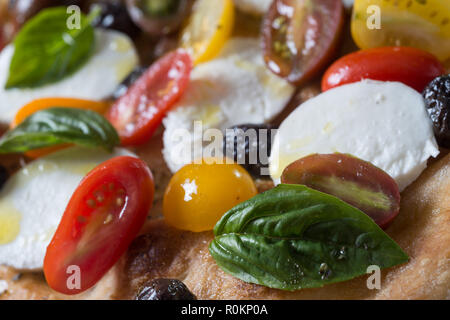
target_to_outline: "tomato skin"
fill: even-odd
[[[196,163],[188,164],[183,167],[173,175],[166,189],[163,200],[163,211],[166,223],[178,229],[196,232],[200,232],[212,230],[215,225],[226,212],[238,204],[249,199],[257,194],[257,189],[251,177],[245,169],[239,165],[234,163],[231,159],[227,159],[225,164],[221,158],[218,162],[216,158],[208,158]]]
[[[181,96],[184,92],[189,82],[190,73],[193,66],[192,60],[189,54],[183,49],[179,49],[165,55],[157,61],[128,89],[127,93],[116,101],[106,114],[106,117],[116,129],[121,139],[122,146],[136,146],[146,143],[152,136],[161,123],[165,115]]]
[[[52,240],[47,248],[44,264],[44,273],[49,286],[56,291],[70,295],[77,294],[90,288],[98,282],[101,278],[118,260],[136,236],[144,223],[153,201],[154,187],[152,174],[144,162],[136,158],[128,156],[121,156],[109,160],[98,166],[85,176],[72,196]],[[70,275],[68,271],[68,266],[78,266],[80,271],[80,288],[69,288],[68,283]]]
[[[47,155],[66,148],[73,146],[73,145],[69,143],[66,143],[58,145],[31,150],[28,151],[24,153],[27,157],[34,160]]]
[[[232,33],[234,24],[235,17],[234,2],[231,0],[220,0],[213,2],[209,0],[200,0],[195,3],[189,22],[182,32],[180,39],[182,47],[186,48],[191,53],[195,65],[208,61],[217,56]]]
[[[341,1],[331,0],[317,0],[313,1],[301,0],[275,0],[264,18],[262,27],[264,59],[268,68],[274,73],[295,85],[301,85],[321,71],[334,55],[337,48],[344,24],[344,8]]]
[[[445,69],[438,59],[428,52],[418,49],[410,47],[386,47],[382,48],[378,48],[363,50],[349,54],[341,58],[331,65],[322,78],[322,92],[338,86],[359,81],[363,79],[369,79],[383,81],[396,81],[401,82],[413,88],[419,92],[422,92],[426,85],[435,78],[445,73]]]
[[[29,116],[38,111],[54,107],[59,107],[76,108],[86,110],[91,110],[96,112],[102,114],[108,109],[109,103],[105,102],[86,100],[85,99],[69,98],[53,97],[55,98],[42,98],[34,100],[24,106],[16,113],[15,117],[10,125],[11,128],[14,128]]]
[[[336,153],[334,154],[314,154],[300,159],[292,163],[284,169],[281,179],[281,183],[296,184],[302,184],[319,191],[333,195],[366,213],[369,216],[383,229],[387,228],[399,212],[400,206],[400,193],[397,183],[387,173],[370,163],[349,155]]]

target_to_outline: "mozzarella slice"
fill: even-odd
[[[115,156],[128,155],[135,156],[124,149],[117,149],[112,153],[105,151],[79,147],[72,147],[52,154],[34,161],[29,164],[16,173],[9,179],[0,192],[0,263],[20,269],[42,269],[46,249],[60,221],[68,202],[79,183],[88,172],[101,163]]]
[[[8,76],[10,62],[14,53],[14,46],[10,45],[4,48],[0,55],[0,123],[10,123],[14,117],[16,113],[21,107],[35,99],[47,97],[69,97],[93,100],[102,100],[110,97],[117,87],[135,67],[138,63],[138,58],[136,50],[130,38],[122,33],[116,31],[96,29],[95,34],[95,39],[96,43],[94,53],[84,65],[74,74],[55,83],[32,89],[27,89],[15,88],[7,90],[4,89]]]
[[[194,121],[202,121],[202,129],[216,128],[223,131],[227,128],[238,124],[249,123],[265,123],[282,111],[294,92],[294,88],[284,80],[271,73],[264,64],[258,40],[254,39],[241,39],[237,38],[229,41],[220,56],[216,59],[206,63],[198,65],[191,74],[191,81],[184,95],[174,108],[163,121],[165,127],[163,155],[171,171],[175,172],[184,165],[202,156],[202,148],[194,148],[194,154],[185,153],[181,154],[176,153],[177,150],[186,150],[198,143],[202,144],[201,134],[194,137]],[[192,139],[188,141],[180,142],[178,133],[183,130],[191,135]],[[180,143],[188,144],[184,148],[180,148]]]
[[[426,112],[422,96],[414,90],[400,83],[394,82],[363,81],[332,89],[300,105],[281,125],[275,138],[270,161],[270,171],[273,179],[278,183],[284,168],[295,160],[314,153],[348,153],[374,164],[392,176],[402,190],[416,179],[426,167],[427,159],[431,156],[435,157],[440,153],[434,137],[431,123]]]
[[[234,0],[234,2],[237,8],[243,11],[251,14],[262,15],[266,13],[270,6],[272,2],[272,0]]]

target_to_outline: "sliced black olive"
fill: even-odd
[[[270,155],[273,137],[272,134],[272,130],[276,127],[266,124],[261,124],[257,125],[253,124],[243,124],[228,129],[225,134],[223,148],[224,146],[224,154],[231,158],[250,172],[254,176],[267,178],[269,172],[262,174],[263,173],[262,169],[268,170],[268,158]]]
[[[124,3],[120,0],[101,0],[99,1],[91,1],[90,4],[89,11],[96,7],[100,8],[100,14],[93,22],[93,26],[109,29],[117,30],[127,34],[132,38],[134,38],[138,35],[140,31],[138,27],[134,24],[131,18],[128,13],[127,9]]]
[[[446,75],[435,78],[426,88],[423,93],[428,113],[433,123],[434,131],[438,143],[441,147],[450,148],[450,75]]]
[[[196,296],[191,292],[189,290],[184,283],[178,280],[174,279],[154,279],[145,284],[137,295],[135,300],[197,300]]]
[[[6,168],[5,167],[0,165],[0,191],[1,189],[8,179],[9,178],[9,174]]]
[[[126,0],[128,10],[132,19],[142,30],[151,35],[157,36],[171,33],[177,30],[188,15],[190,11],[192,0]]]
[[[139,66],[132,71],[122,83],[118,86],[113,94],[113,98],[116,99],[120,98],[120,97],[126,93],[129,88],[130,87],[138,80],[147,69],[147,67]]]

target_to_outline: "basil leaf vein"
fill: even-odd
[[[0,153],[6,153],[25,152],[31,150],[55,145],[65,143],[73,143],[79,145],[91,147],[96,147],[100,146],[110,150],[120,143],[118,135],[113,126],[102,116],[94,111],[71,108],[59,107],[55,107],[39,111],[31,115],[15,128],[5,134],[0,140]]]
[[[90,23],[91,19],[80,13],[80,29],[69,29],[67,25],[68,16],[66,7],[56,7],[43,10],[33,18],[25,24],[14,40],[14,54],[10,63],[8,80],[5,85],[5,89],[16,88],[32,88],[56,82],[78,70],[90,56],[94,47],[94,30]]]
[[[227,212],[214,228],[215,237],[209,248],[212,256],[223,270],[244,281],[284,290],[296,290],[304,288],[322,287],[327,284],[344,281],[366,274],[368,265],[376,265],[383,269],[406,262],[408,258],[406,253],[364,213],[333,196],[322,193],[300,185],[281,185],[242,203]]]

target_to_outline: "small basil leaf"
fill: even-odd
[[[333,196],[299,185],[280,185],[273,189],[258,195],[228,211],[216,225],[214,229],[215,238],[210,245],[210,253],[220,267],[225,271],[244,281],[285,290],[297,290],[303,288],[321,287],[326,284],[345,281],[367,273],[367,266],[374,265],[386,268],[406,262],[408,258],[407,254],[364,213]]]
[[[23,26],[21,30],[17,35],[14,41],[15,50],[9,68],[9,76],[5,86],[6,89],[17,87],[20,88],[31,88],[40,86],[58,81],[76,71],[88,58],[92,52],[94,47],[94,30],[90,23],[90,19],[80,13],[80,28],[69,29],[67,23],[70,15],[68,15],[65,7],[57,7],[43,10]]]
[[[95,147],[99,146],[104,147],[110,150],[120,142],[117,132],[107,120],[99,114],[93,111],[70,108],[58,108],[56,107],[42,110],[33,114],[27,118],[18,126],[5,134],[0,140],[0,153],[7,153],[24,152],[38,148],[47,147],[63,143],[73,143],[78,145]]]

